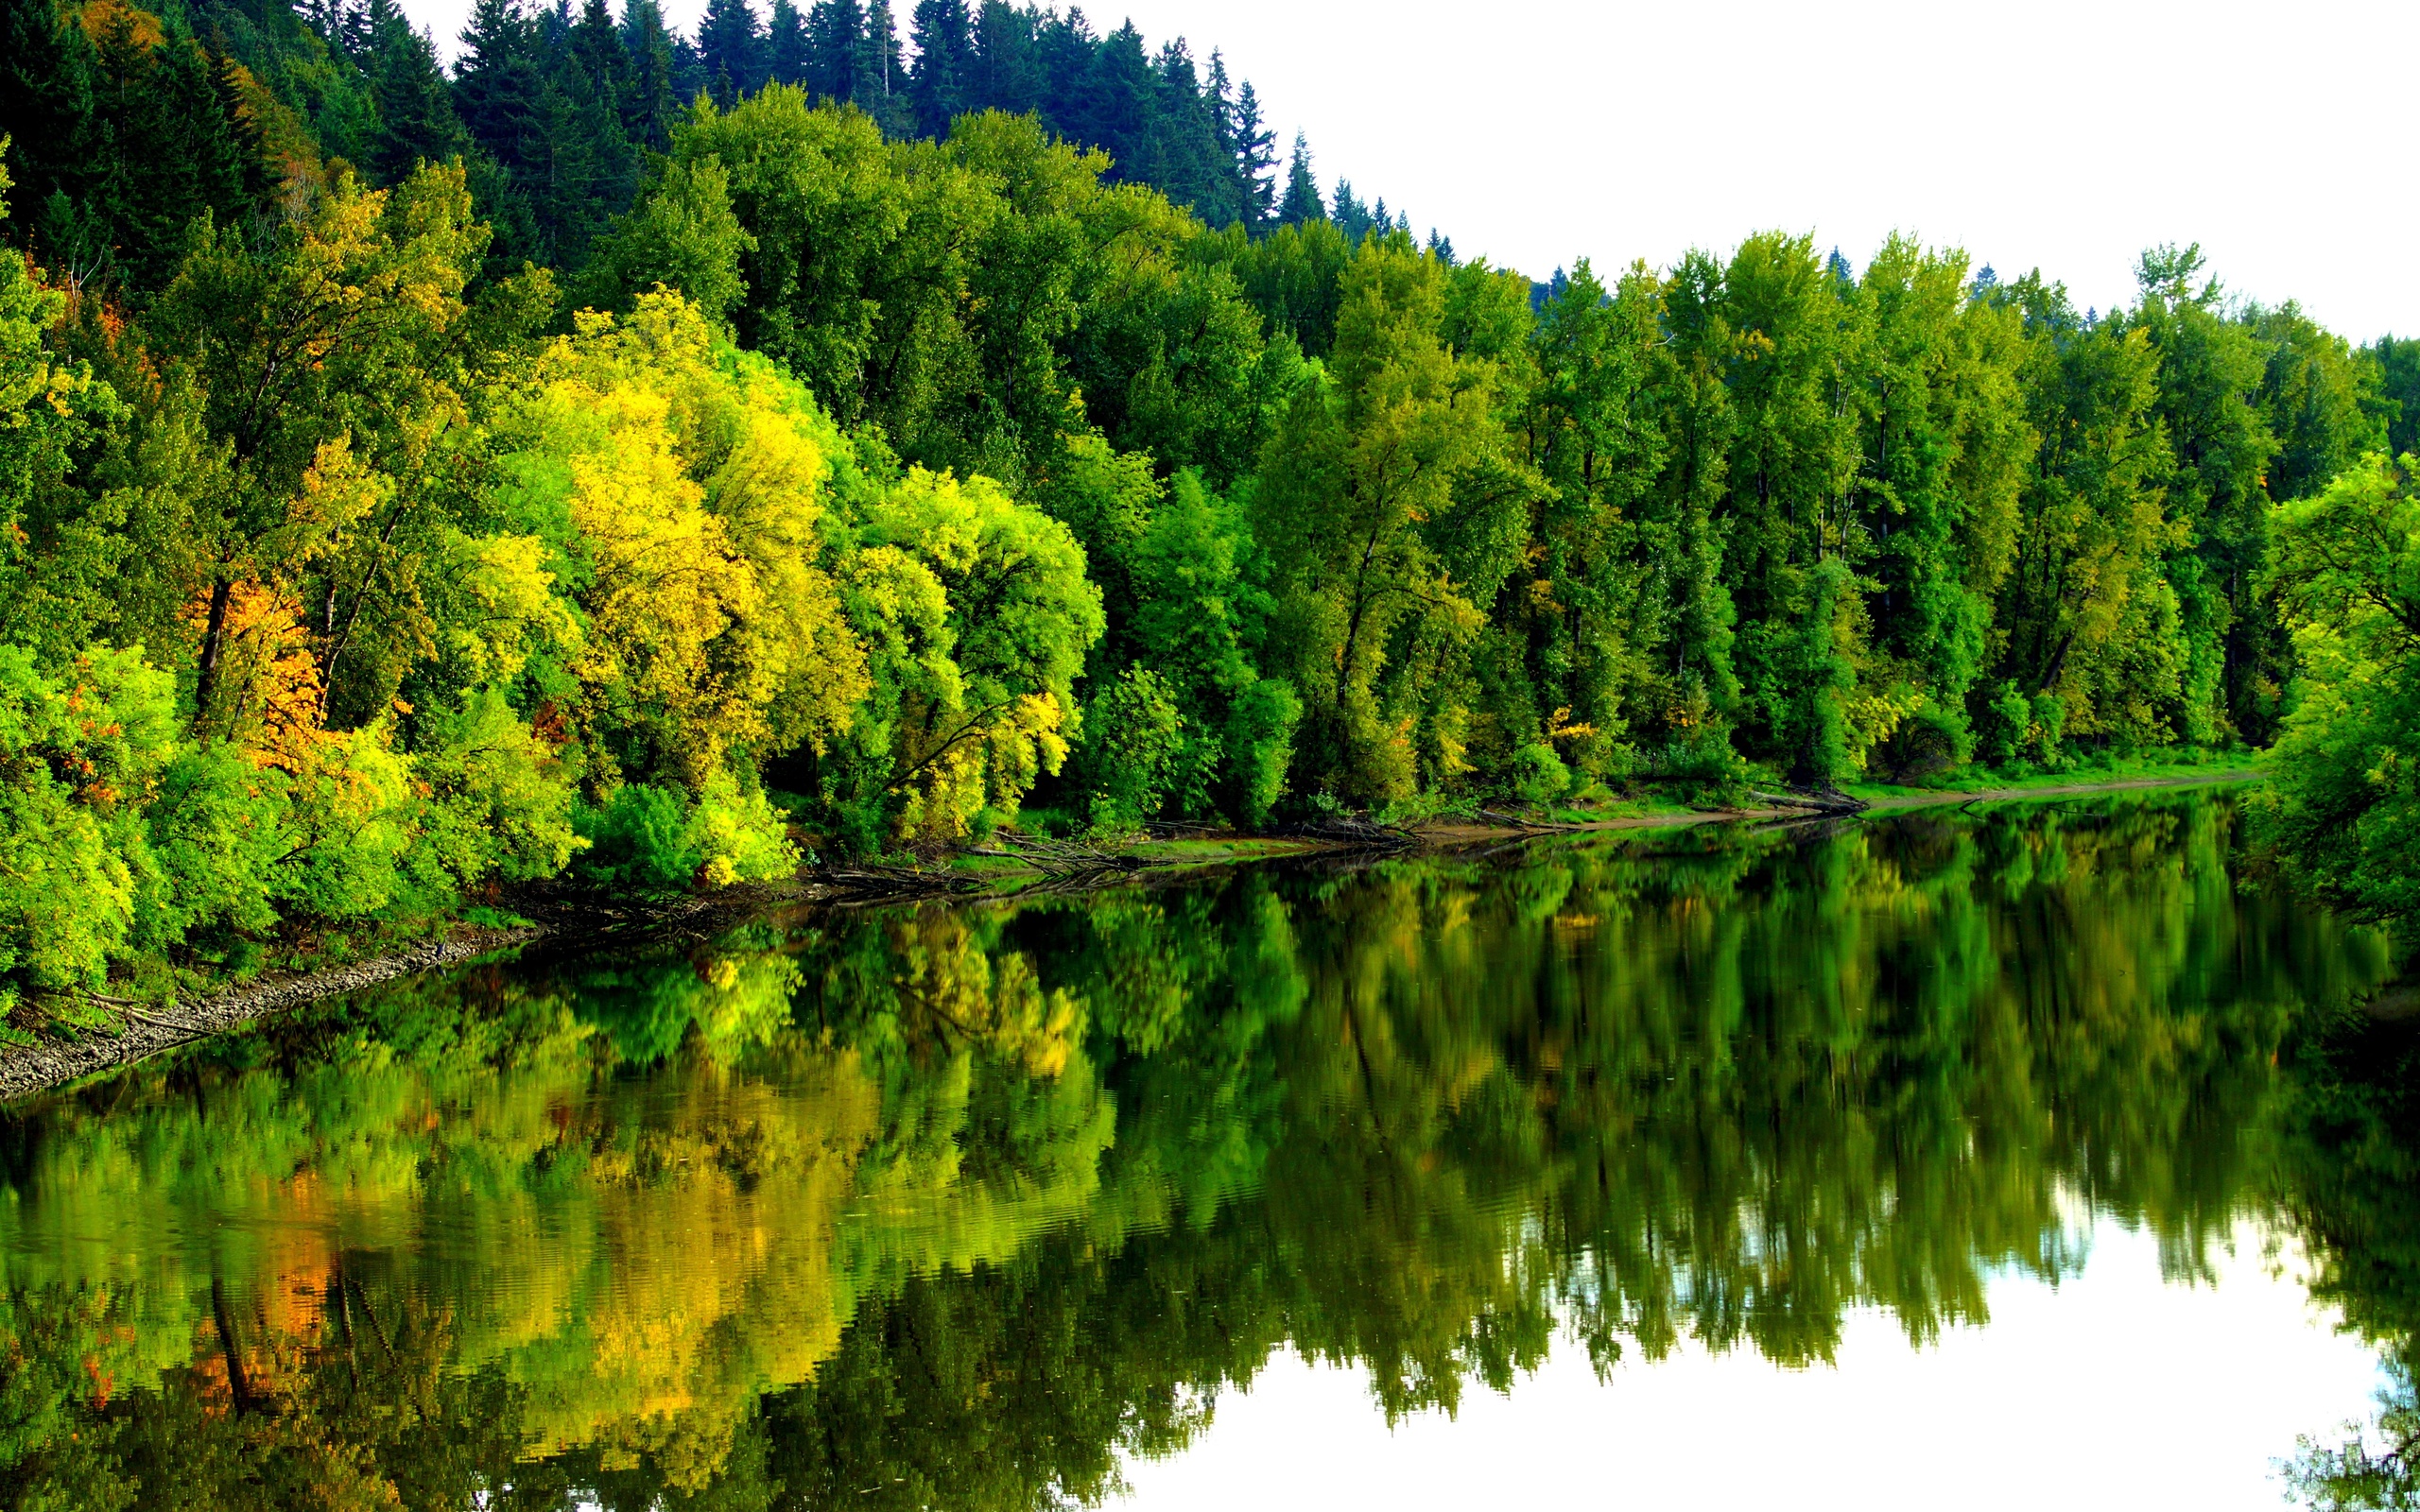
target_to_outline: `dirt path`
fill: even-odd
[[[313,972],[284,975],[161,1007],[130,1008],[125,1027],[115,1035],[95,1032],[0,1049],[0,1104],[60,1087],[313,1002],[428,970],[457,966],[488,953],[539,940],[589,934],[572,915],[558,923],[508,930],[458,928],[446,936],[381,956]],[[1433,826],[1418,832],[1425,846],[1451,846],[1555,835],[1688,827],[1711,823],[1809,817],[1804,811],[1771,807],[1634,816],[1584,823],[1524,828],[1479,824]],[[2242,770],[2060,785],[1896,795],[1871,800],[1863,813],[1876,814],[1931,807],[2241,782],[2261,774]],[[652,918],[653,923],[683,922],[697,928],[778,903],[816,902],[830,895],[830,888],[767,889],[762,895],[689,903]],[[1101,878],[1103,886],[1150,875],[1352,849],[1315,842],[1295,842],[1275,852],[1264,845],[1233,859],[1194,854],[1142,872],[1115,872]],[[1014,894],[992,893],[961,899],[977,902]],[[635,916],[615,914],[626,924]]]

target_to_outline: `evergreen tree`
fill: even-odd
[[[1264,121],[1254,88],[1248,79],[1241,86],[1233,119],[1232,151],[1241,190],[1242,220],[1247,229],[1256,232],[1270,223],[1276,202],[1274,173],[1277,162],[1274,135]]]
[[[1156,90],[1139,33],[1129,22],[1102,39],[1096,51],[1080,123],[1073,135],[1108,152],[1113,160],[1112,179],[1120,181],[1156,182],[1166,169],[1155,135]]]
[[[455,70],[454,94],[458,112],[473,141],[510,171],[521,162],[525,141],[534,133],[543,84],[537,62],[537,27],[514,0],[475,0],[472,15],[459,39],[462,50]]]
[[[858,94],[855,99],[881,126],[886,136],[902,136],[913,133],[913,120],[908,91],[909,76],[905,64],[894,14],[888,0],[868,0],[856,62]]]
[[[1035,17],[1032,11],[1021,9],[1007,0],[983,0],[975,26],[975,77],[970,91],[973,101],[981,107],[1019,114],[1034,112],[1041,107],[1041,81],[1035,61]]]
[[[1083,139],[1091,115],[1091,100],[1098,43],[1082,10],[1072,8],[1063,14],[1046,12],[1036,30],[1036,46],[1043,78],[1040,112],[1046,126],[1063,136]]]
[[[807,76],[804,84],[812,95],[845,103],[861,101],[859,66],[865,53],[864,18],[857,0],[815,0],[807,18]]]
[[[101,123],[95,116],[93,47],[82,29],[64,21],[54,0],[0,0],[0,136],[7,139],[5,165],[13,181],[14,219],[8,225],[22,235],[29,210],[57,204],[50,216],[59,222],[60,234],[94,245],[49,245],[43,254],[63,269],[91,269],[106,255],[107,242],[99,233],[78,238],[77,207],[84,200]]]
[[[1336,224],[1350,245],[1357,247],[1374,225],[1374,217],[1371,208],[1359,199],[1347,180],[1340,178],[1333,193],[1330,219]]]
[[[1297,131],[1288,163],[1284,195],[1276,209],[1276,222],[1283,226],[1298,226],[1306,222],[1324,218],[1320,191],[1312,171],[1310,154],[1305,135]]]
[[[718,104],[728,109],[739,95],[752,93],[759,86],[764,40],[750,0],[709,0],[695,38],[697,50],[709,88]]]
[[[363,165],[374,185],[400,183],[422,163],[441,163],[464,151],[469,144],[430,35],[413,29],[394,0],[370,0],[368,39],[362,59],[378,121]]]
[[[579,17],[570,35],[569,52],[586,76],[588,86],[617,113],[631,76],[630,61],[605,0],[582,0]],[[391,4],[393,0],[373,0],[373,4]]]
[[[774,0],[769,23],[765,57],[766,76],[769,81],[802,86],[808,80],[809,46],[804,20],[793,0]]]
[[[946,137],[952,121],[968,107],[967,81],[972,70],[972,22],[964,0],[918,0],[912,14],[911,33],[917,54],[908,92],[917,132],[936,141]]]
[[[658,0],[626,0],[620,31],[629,68],[619,108],[627,139],[641,146],[659,151],[669,149],[671,129],[682,108],[676,91],[676,60],[673,40],[665,25]]]
[[[1242,216],[1241,198],[1228,166],[1213,93],[1201,84],[1183,38],[1165,45],[1155,62],[1156,89],[1155,129],[1159,165],[1150,181],[1173,200],[1191,209],[1215,230],[1236,222]]]

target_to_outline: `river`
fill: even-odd
[[[10,1504],[56,1507],[2263,1507],[2402,1472],[2373,1456],[2412,1411],[2410,1338],[2420,1314],[2420,1126],[2401,1103],[2411,1033],[2355,1010],[2395,972],[2386,940],[2280,894],[2241,862],[2236,796],[2219,790],[2087,798],[1855,821],[1538,839],[1492,850],[1213,868],[1156,885],[993,902],[803,911],[607,957],[537,954],[401,982],[9,1109],[0,1124],[0,1486]]]

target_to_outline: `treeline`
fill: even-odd
[[[8,162],[26,207],[15,233],[53,268],[153,290],[170,276],[188,223],[206,209],[223,222],[268,210],[284,173],[317,153],[344,159],[372,188],[397,185],[421,163],[465,157],[477,216],[494,229],[492,264],[577,270],[612,217],[629,210],[651,155],[666,150],[691,102],[702,95],[723,107],[773,82],[864,110],[891,139],[943,138],[959,114],[988,109],[1035,116],[1056,135],[1109,153],[1111,180],[1150,183],[1215,227],[1298,221],[1322,210],[1298,140],[1291,179],[1279,182],[1275,139],[1252,84],[1232,79],[1219,54],[1199,64],[1182,38],[1151,50],[1131,23],[1099,36],[1082,15],[993,0],[920,0],[904,19],[883,0],[779,0],[764,19],[744,0],[712,0],[693,37],[669,29],[655,0],[631,0],[616,17],[603,0],[544,5],[478,0],[450,74],[393,0],[317,0],[296,9],[266,0],[199,0],[151,15],[114,0],[72,7],[74,26],[60,26],[57,0],[9,0],[0,7],[0,132],[14,139]],[[1347,187],[1340,209],[1371,218]]]
[[[2272,580],[2275,510],[2411,438],[2411,349],[2355,349],[2299,312],[2229,301],[2191,249],[2147,253],[2133,307],[2082,312],[2041,273],[2004,282],[1958,252],[1894,238],[1862,269],[1785,232],[1602,279],[1585,262],[1547,286],[1414,240],[1340,186],[1328,215],[1302,160],[1282,214],[1210,221],[1026,114],[960,114],[942,142],[887,132],[879,113],[750,73],[735,42],[699,96],[640,160],[631,201],[554,267],[500,249],[573,224],[513,210],[549,172],[479,145],[477,100],[544,76],[468,58],[403,92],[473,133],[376,156],[406,110],[291,106],[309,47],[249,41],[106,0],[73,15],[10,0],[11,227],[33,254],[0,266],[0,749],[11,868],[0,880],[0,992],[72,1010],[108,980],[435,917],[539,881],[649,890],[787,874],[801,852],[944,846],[1040,809],[1104,833],[1164,816],[1259,824],[1301,813],[1842,782],[2276,738],[2298,666],[2363,699],[2405,627],[2350,578],[2278,594]],[[2303,719],[2331,796],[2273,824],[2279,835],[2381,833],[2376,740]],[[2403,497],[2390,478],[2359,508],[2286,507],[2315,554]],[[2346,612],[2383,627],[2350,662],[2300,646]],[[491,3],[472,26],[535,48],[555,23]],[[2367,906],[2386,896],[2342,867],[2316,879]],[[1041,59],[1076,20],[1025,12]],[[631,95],[579,94],[601,124]]]

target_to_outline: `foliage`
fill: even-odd
[[[1261,826],[1314,808],[1439,812],[1501,795],[1736,799],[1753,783],[1949,780],[1977,758],[2053,769],[2179,745],[2211,752],[2284,739],[2288,780],[2268,833],[2297,876],[2377,913],[2402,909],[2393,763],[2411,723],[2391,657],[2277,564],[2355,529],[2355,510],[2297,514],[2398,433],[2419,369],[2407,342],[2355,349],[2299,310],[2230,298],[2192,246],[2147,250],[2132,304],[2084,312],[2043,271],[2005,280],[1961,250],[1893,235],[1861,266],[1781,232],[1603,273],[1584,260],[1543,284],[1413,238],[1409,217],[1289,154],[1221,60],[1014,4],[713,6],[689,37],[650,3],[542,14],[517,0],[480,0],[450,72],[387,0],[259,16],[220,0],[161,16],[112,1],[68,17],[26,0],[7,9],[6,162],[23,198],[0,273],[0,623],[43,679],[133,647],[166,679],[174,733],[117,838],[77,841],[30,796],[19,820],[95,879],[105,971],[231,961],[336,931],[414,929],[508,886],[702,886],[779,868],[769,789],[817,845],[847,853],[948,847],[1038,804],[1113,832],[1168,817]]]
[[[2264,836],[2293,872],[2325,896],[2363,914],[2409,925],[2420,910],[2420,852],[2415,852],[2415,821],[2420,821],[2420,500],[2414,499],[2411,457],[2394,464],[2375,454],[2313,498],[2277,507],[2270,521],[2268,579],[2300,665],[2274,757],[2276,779],[2255,808]]]

